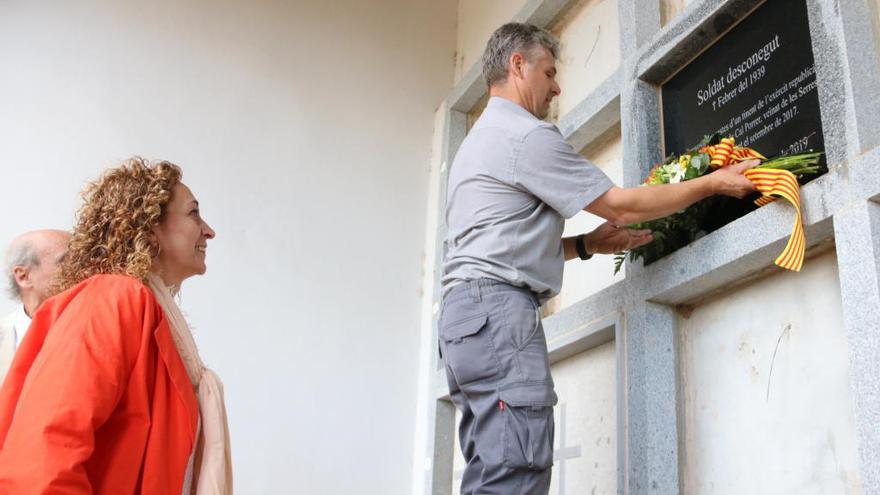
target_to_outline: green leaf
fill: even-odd
[[[700,147],[705,146],[712,146],[717,144],[721,141],[722,137],[718,132],[710,136],[705,136],[702,142]]]
[[[686,171],[684,179],[689,180],[699,177],[701,174],[700,168],[701,166],[701,160],[697,157],[693,157]]]
[[[614,257],[615,263],[614,272],[615,276],[620,270],[626,258],[626,252],[622,252],[620,253],[616,253]]]
[[[700,169],[700,174],[702,175],[708,170],[711,160],[711,159],[708,153],[702,153],[699,155],[700,157],[701,164]]]

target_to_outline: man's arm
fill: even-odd
[[[759,164],[759,160],[750,160],[736,165],[732,165],[718,170],[705,176],[676,184],[657,185],[645,187],[625,188],[613,187],[583,209],[619,226],[632,224],[664,217],[681,210],[702,199],[717,194],[742,198],[755,190],[754,185],[742,175],[744,171]]]
[[[564,260],[568,261],[578,257],[575,246],[576,237],[568,237],[562,239],[564,256]],[[594,254],[588,250],[588,254]]]
[[[584,235],[584,244],[588,254],[612,254],[625,251],[649,243],[653,240],[650,230],[641,230],[620,228],[609,222],[605,222],[594,230]],[[576,246],[576,237],[562,238],[565,262],[578,257]]]

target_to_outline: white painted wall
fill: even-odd
[[[807,260],[801,273],[781,272],[697,307],[689,317],[680,319],[682,381],[684,400],[684,494],[861,495],[857,445],[849,382],[847,343],[843,330],[836,255],[832,252]]]
[[[561,88],[561,93],[554,101],[551,115],[563,117],[614,72],[620,66],[620,50],[618,8],[618,0],[580,0],[555,23],[551,30],[560,39],[561,49],[557,63],[558,74],[556,78]]]
[[[551,367],[559,402],[554,409],[556,457],[551,485],[551,495],[579,494],[610,495],[617,493],[617,366],[615,342],[611,341],[556,363]],[[580,447],[580,456],[563,459],[559,459],[568,449]]]
[[[135,154],[178,162],[218,235],[208,249],[209,274],[184,284],[183,301],[206,362],[218,371],[226,385],[238,493],[395,494],[409,491],[414,437],[419,328],[419,288],[433,111],[452,86],[456,12],[455,0],[323,1],[160,1],[147,3],[82,0],[74,2],[4,2],[0,8],[0,179],[5,193],[0,198],[0,244],[5,246],[18,232],[41,227],[70,227],[82,184],[119,159]],[[0,315],[12,309],[11,301],[0,300]]]

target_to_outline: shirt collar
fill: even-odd
[[[509,111],[537,120],[537,118],[527,110],[518,104],[508,99],[498,96],[494,96],[489,99],[487,108],[497,109],[505,111]]]

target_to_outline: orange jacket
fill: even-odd
[[[28,495],[33,494],[180,494],[188,461],[194,445],[199,411],[196,397],[161,308],[149,288],[134,278],[117,275],[97,275],[42,303],[0,389],[0,494]]]

